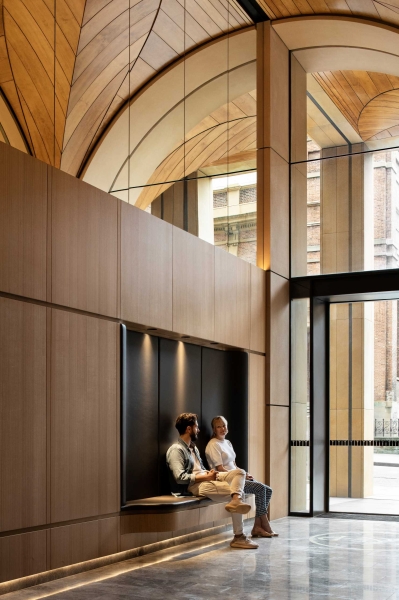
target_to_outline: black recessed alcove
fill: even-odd
[[[215,415],[224,415],[229,421],[229,437],[237,453],[237,464],[246,470],[248,459],[248,355],[244,352],[215,350],[179,341],[165,339],[128,330],[125,326],[121,326],[122,391],[121,396],[121,459],[122,507],[131,501],[170,493],[165,458],[167,448],[179,437],[173,423],[180,412],[194,412],[198,414],[201,431],[198,443],[201,454],[205,460],[204,449],[211,435],[210,422]]]

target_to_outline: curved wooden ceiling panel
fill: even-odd
[[[212,0],[202,0],[201,5],[194,0],[129,0],[119,0],[100,2],[96,0],[87,0],[75,66],[66,122],[61,168],[72,174],[78,174],[89,153],[109,123],[126,100],[133,95],[152,77],[167,65],[182,56],[188,49],[233,29],[250,25],[250,20],[244,14],[235,0]]]
[[[363,140],[379,139],[398,135],[399,115],[399,89],[395,89],[381,94],[369,102],[364,108],[359,117],[358,125],[360,134]]]
[[[25,123],[32,152],[36,157],[58,167],[60,163],[68,100],[85,0],[57,0],[55,19],[54,18],[54,1],[44,0],[3,0],[3,15],[6,46],[13,82],[17,91],[17,97],[10,97],[9,92],[2,82],[2,88],[17,115],[22,111],[24,117],[21,124],[23,128]]]
[[[266,13],[272,20],[293,16],[303,15],[322,14],[352,15],[359,17],[366,17],[394,24],[399,26],[399,0],[290,0],[257,0],[258,3]]]
[[[314,73],[313,76],[351,125],[359,134],[364,141],[398,135],[396,131],[390,131],[391,128],[396,127],[399,123],[399,77],[387,74],[362,71],[335,71],[331,72]]]
[[[79,173],[89,153],[122,105],[160,70],[195,46],[230,31],[250,25],[251,21],[235,0],[150,0],[0,0],[0,86],[17,118],[33,155],[74,175]]]

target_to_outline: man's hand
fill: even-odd
[[[216,475],[217,477],[216,471],[213,469],[209,471],[208,472],[205,479],[203,480],[208,481],[212,481],[216,480]]]
[[[254,480],[253,476],[248,473],[246,473],[246,480],[252,481]]]

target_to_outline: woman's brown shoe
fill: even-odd
[[[259,528],[254,528],[251,533],[251,536],[254,538],[261,537],[270,538],[274,536],[274,534],[268,532],[263,529]]]

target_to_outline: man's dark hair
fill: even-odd
[[[179,433],[181,435],[185,433],[188,426],[194,426],[198,419],[197,415],[193,413],[181,413],[177,418],[175,424],[175,426]]]

